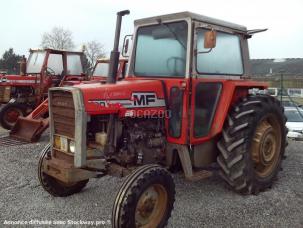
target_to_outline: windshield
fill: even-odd
[[[136,52],[135,57],[134,74],[140,76],[148,76],[171,77],[185,77],[186,62],[187,42],[188,27],[186,21],[181,22],[178,22],[142,27],[138,29],[137,35]]]
[[[98,76],[107,77],[109,72],[109,63],[98,63],[94,70],[93,75],[94,76]]]
[[[302,112],[301,110],[299,114],[298,110],[294,109],[295,110],[285,110],[285,114],[287,118],[287,121],[290,122],[303,122],[303,110]],[[300,114],[301,112],[301,116]]]
[[[80,55],[76,54],[68,54],[67,57],[67,75],[80,75],[84,72],[83,71],[82,63]]]
[[[42,68],[46,53],[45,51],[36,51],[31,53],[28,59],[27,66],[27,73],[40,73]]]

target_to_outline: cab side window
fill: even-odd
[[[206,83],[202,82],[198,84],[197,83],[195,97],[194,120],[194,136],[197,137],[202,137],[208,135],[209,131],[210,131],[213,120],[218,102],[220,97],[222,87],[222,83]]]
[[[61,75],[63,71],[63,56],[60,54],[49,54],[47,67],[50,68],[47,70],[57,75]]]
[[[241,51],[240,40],[238,35],[221,32],[217,31],[216,46],[209,52],[209,50],[204,48],[204,33],[209,30],[204,29],[197,29],[197,47],[198,51],[197,58],[197,69],[196,69],[199,74],[214,74],[221,75],[219,74],[228,75],[243,75],[243,67]]]
[[[81,75],[83,73],[83,69],[80,55],[68,54],[67,57],[67,75]]]

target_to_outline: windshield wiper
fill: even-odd
[[[186,51],[186,45],[184,44],[183,43],[179,38],[177,34],[169,27],[170,26],[164,23],[159,19],[158,21],[160,25],[164,25],[168,30],[174,37],[181,45]]]

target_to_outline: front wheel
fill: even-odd
[[[22,117],[26,115],[26,110],[25,106],[17,103],[8,103],[4,105],[1,107],[0,114],[0,123],[2,127],[8,130],[11,130],[20,115]]]
[[[38,175],[39,181],[43,188],[50,194],[57,197],[65,197],[79,192],[85,187],[89,180],[80,181],[75,183],[67,184],[60,181],[50,176],[43,172],[43,164],[47,159],[51,159],[51,155],[50,144],[48,144],[43,150],[40,155],[38,166]]]
[[[245,98],[232,109],[228,116],[222,132],[222,137],[218,144],[218,148],[220,152],[217,161],[221,168],[221,175],[226,182],[236,191],[245,194],[255,194],[268,188],[272,185],[280,169],[286,146],[286,136],[287,130],[285,126],[286,119],[283,108],[278,100],[270,96],[264,95],[257,95]]]
[[[175,198],[175,186],[172,177],[168,171],[160,166],[156,165],[144,165],[133,172],[125,181],[121,187],[116,197],[112,214],[112,223],[114,228],[143,227],[164,227],[167,223],[172,211]]]

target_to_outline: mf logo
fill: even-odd
[[[135,107],[160,107],[165,106],[165,102],[164,99],[158,98],[155,92],[133,92],[131,97],[132,105],[130,106],[128,106],[128,108]]]
[[[133,93],[132,99],[133,97],[134,106],[149,106],[150,104],[155,102],[156,100],[156,95],[153,93]]]

